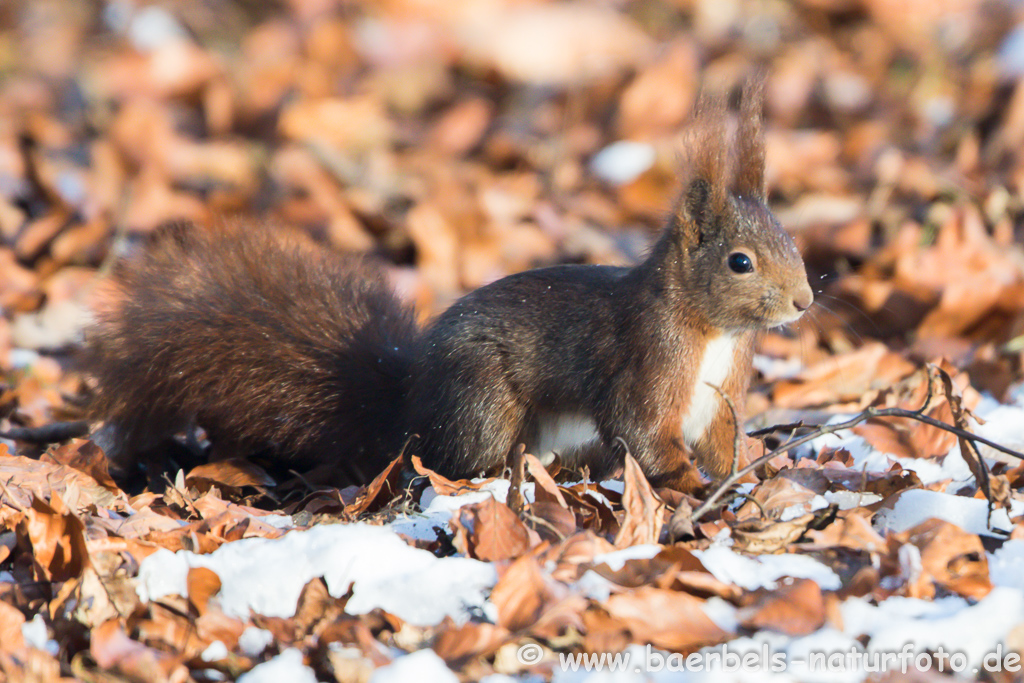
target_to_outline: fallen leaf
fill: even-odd
[[[817,583],[809,579],[799,579],[785,584],[770,592],[763,593],[754,605],[740,610],[737,616],[742,625],[755,630],[766,629],[782,633],[792,637],[806,636],[820,629],[825,621],[825,605],[821,590]]]
[[[613,595],[603,605],[610,615],[629,629],[635,639],[652,644],[657,647],[676,651],[693,649],[722,642],[731,635],[718,627],[706,614],[702,608],[704,601],[691,595],[647,586],[643,586],[629,593]]]
[[[620,529],[615,538],[614,545],[619,548],[642,544],[659,544],[661,531],[665,520],[666,506],[654,492],[636,461],[628,452],[625,457],[624,489],[622,500],[625,515]]]

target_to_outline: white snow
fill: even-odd
[[[471,491],[455,496],[437,494],[433,487],[427,487],[421,496],[420,504],[422,512],[400,516],[388,525],[393,531],[411,539],[433,541],[436,537],[434,526],[449,532],[449,524],[456,511],[463,507],[479,503],[491,497],[502,503],[506,502],[510,484],[509,480],[495,479],[483,485],[479,490]],[[534,486],[532,482],[523,484],[522,492],[526,500],[532,502]]]
[[[869,505],[882,500],[882,496],[878,494],[863,492],[840,490],[838,491],[826,491],[823,495],[826,501],[830,504],[837,504],[840,510],[846,510]]]
[[[411,680],[420,683],[458,683],[459,679],[447,666],[443,660],[432,650],[424,649],[395,659],[391,664],[377,668],[370,679],[371,683],[406,683]]]
[[[736,614],[737,609],[734,605],[719,597],[713,596],[706,600],[702,608],[705,614],[720,628],[724,631],[733,632],[738,628],[739,622]]]
[[[255,657],[259,655],[273,642],[274,638],[273,633],[267,630],[252,626],[248,626],[239,637],[239,647],[242,653],[250,657]]]
[[[285,680],[291,683],[317,683],[317,679],[313,670],[303,663],[303,655],[298,649],[290,648],[268,661],[257,665],[237,679],[238,683],[280,683]]]
[[[32,619],[22,624],[21,628],[22,636],[27,645],[46,652],[55,657],[58,655],[60,647],[58,643],[49,637],[47,626],[41,614],[37,613]]]
[[[228,657],[229,653],[224,643],[219,640],[215,640],[201,653],[200,658],[206,662],[216,662],[224,659]]]
[[[898,462],[904,469],[914,471],[925,485],[948,480],[958,484],[973,482],[973,476],[959,453],[959,446],[955,445],[948,455],[940,459],[900,457],[875,449],[862,437],[849,430],[842,430],[835,433],[819,436],[808,444],[815,454],[823,448],[836,449],[846,449],[851,455],[853,461],[852,470],[882,473],[889,471],[893,464]],[[853,415],[835,415],[827,423],[836,424],[849,420]]]
[[[1021,427],[1024,422],[1024,408],[1017,405],[1002,405],[993,402],[980,404],[978,415],[985,420],[985,424],[976,426],[972,429],[978,434],[996,443],[1019,452],[1024,452],[1024,431]],[[997,451],[983,444],[979,444],[982,455],[986,457],[1001,457],[1013,462],[1012,457],[1002,455]]]
[[[1024,591],[1024,541],[1015,539],[1006,542],[994,552],[988,553],[989,577],[993,585],[1017,589]]]
[[[796,376],[804,367],[803,361],[799,357],[781,359],[761,354],[755,354],[753,358],[753,367],[763,376],[766,381],[774,381],[780,379],[788,379]]]
[[[980,666],[983,658],[995,650],[996,644],[1002,642],[1011,629],[1024,622],[1024,592],[1016,588],[997,587],[976,604],[970,606],[964,598],[949,597],[928,601],[896,597],[886,600],[875,606],[860,598],[849,598],[840,605],[845,634],[855,637],[866,635],[871,637],[867,647],[868,652],[895,652],[909,644],[915,652],[934,651],[940,646],[947,652],[965,653],[970,667]]]
[[[490,564],[466,558],[438,558],[427,551],[410,547],[390,529],[360,523],[343,525],[323,525],[304,531],[293,531],[277,539],[249,538],[226,544],[209,554],[199,555],[185,551],[174,553],[161,549],[141,562],[137,591],[144,602],[170,594],[187,595],[186,577],[190,567],[207,567],[219,575],[222,586],[218,598],[225,614],[247,620],[250,611],[267,616],[288,617],[293,616],[301,589],[307,582],[322,575],[332,596],[341,597],[353,590],[345,610],[351,614],[362,614],[379,607],[415,625],[433,626],[449,615],[459,624],[485,608],[486,596],[496,581],[496,570]]]
[[[778,580],[784,577],[807,578],[815,581],[823,590],[837,590],[841,585],[840,579],[831,568],[808,556],[790,554],[747,557],[721,545],[713,545],[707,549],[694,551],[694,555],[698,557],[704,566],[716,579],[728,583],[732,583],[748,590],[762,588],[775,589],[778,585]]]
[[[794,504],[787,507],[783,510],[779,517],[779,522],[784,522],[801,517],[806,514],[828,507],[830,501],[822,495],[816,495],[806,502]]]
[[[278,514],[271,514],[267,515],[263,515],[258,517],[259,520],[275,528],[285,530],[291,529],[295,526],[291,516]]]
[[[605,564],[613,571],[618,571],[622,569],[626,561],[637,559],[649,559],[655,557],[664,547],[656,544],[641,544],[628,547],[623,549],[595,555],[592,561],[593,565]]]
[[[612,590],[615,585],[610,581],[592,570],[587,570],[575,583],[571,584],[572,591],[598,602],[604,602],[610,597]]]
[[[880,531],[902,532],[932,518],[941,519],[957,526],[970,533],[1001,538],[1006,536],[988,529],[988,501],[921,489],[909,489],[901,492],[893,507],[880,509],[873,518],[873,525]],[[997,509],[992,514],[992,529],[1008,532],[1013,528],[1005,509]],[[1014,500],[1011,504],[1011,513],[1016,516],[1024,512],[1024,503]]]

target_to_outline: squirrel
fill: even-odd
[[[355,479],[367,481],[403,451],[420,456],[425,466],[453,479],[499,468],[518,445],[541,457],[556,454],[569,465],[588,468],[594,476],[614,471],[627,447],[652,484],[694,493],[705,483],[699,470],[716,479],[727,475],[734,458],[735,419],[742,419],[757,331],[795,321],[814,301],[800,253],[766,206],[761,108],[763,84],[755,82],[743,89],[733,151],[727,141],[724,105],[699,105],[686,145],[681,192],[661,235],[643,261],[632,267],[561,265],[516,273],[468,293],[421,330],[410,307],[400,301],[377,267],[364,259],[277,241],[264,230],[223,227],[215,231],[181,227],[162,231],[137,261],[122,265],[116,279],[122,296],[98,315],[86,338],[85,369],[97,382],[92,415],[106,422],[103,444],[116,471],[130,469],[168,437],[198,423],[216,444],[312,464],[335,463]],[[731,408],[716,389],[732,398]]]

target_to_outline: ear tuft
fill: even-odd
[[[683,190],[674,211],[676,224],[681,228],[684,243],[691,247],[699,243],[702,232],[708,228],[714,216],[725,211],[728,203],[729,177],[726,126],[727,115],[724,97],[703,91],[698,101],[693,121],[685,135],[683,145],[683,167],[685,171]]]
[[[765,192],[764,170],[765,166],[765,145],[762,118],[765,78],[762,72],[748,80],[743,89],[739,115],[739,124],[737,134],[737,163],[733,191],[739,195],[745,195],[763,199]]]
[[[681,201],[685,212],[686,218],[697,227],[702,229],[708,225],[712,218],[713,210],[711,204],[712,187],[707,181],[701,178],[694,178],[686,189]]]

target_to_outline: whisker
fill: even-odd
[[[850,323],[845,320],[828,306],[822,302],[816,300],[815,305],[819,306],[830,314],[831,314],[832,318],[840,323],[843,329],[855,338],[858,346],[862,346],[864,342],[863,336],[856,331]],[[824,328],[819,326],[818,327],[824,337]]]
[[[822,293],[817,295],[843,305],[857,314],[873,328],[876,336],[881,337],[881,331],[876,322],[858,306],[848,301],[832,295]],[[882,307],[886,310],[891,313],[888,307]],[[832,310],[820,304],[828,310]]]

